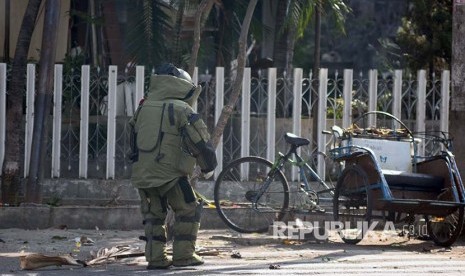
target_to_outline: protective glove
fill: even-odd
[[[214,174],[214,170],[211,171],[203,174],[203,176],[205,179],[209,179]]]

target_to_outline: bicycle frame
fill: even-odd
[[[317,172],[298,154],[297,150],[298,146],[291,145],[291,147],[285,155],[280,152],[278,153],[278,157],[273,164],[272,169],[268,172],[267,177],[252,202],[253,207],[257,209],[257,203],[260,199],[262,195],[266,192],[271,183],[272,179],[274,179],[275,173],[283,168],[285,164],[289,164],[293,167],[299,167],[299,176],[302,183],[304,187],[300,187],[304,192],[308,193],[310,192],[315,194],[318,196],[321,194],[330,192],[332,197],[334,194],[334,188],[329,188],[325,181],[321,179]],[[321,191],[316,191],[312,190],[309,181],[309,177],[313,177],[319,184],[328,188]],[[293,156],[295,160],[291,158]]]

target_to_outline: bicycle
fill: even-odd
[[[319,157],[305,161],[298,152],[299,148],[310,143],[308,139],[297,136],[291,133],[286,133],[284,139],[290,147],[286,154],[279,153],[274,163],[261,157],[255,156],[244,157],[234,160],[223,169],[215,182],[214,195],[215,206],[221,219],[232,229],[241,233],[260,233],[267,232],[273,221],[281,221],[286,214],[309,214],[317,212],[325,212],[325,207],[331,207],[334,194],[334,186],[331,181],[337,178],[331,173],[327,172],[328,179],[323,179],[311,166],[314,160],[330,162],[324,153],[317,152],[314,157]],[[299,168],[298,178],[300,181],[291,180],[294,185],[290,186],[285,174],[287,165]]]

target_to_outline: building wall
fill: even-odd
[[[10,47],[10,58],[13,58],[16,46],[17,40],[21,25],[28,2],[25,0],[10,0]],[[56,56],[56,62],[62,62],[67,51],[68,43],[68,35],[69,17],[68,13],[70,9],[70,0],[61,0],[60,22],[58,28],[58,32]],[[39,60],[40,50],[42,43],[43,24],[45,11],[44,5],[46,1],[43,1],[39,11],[39,16],[32,37],[28,57],[31,60]],[[6,0],[0,0],[0,58],[5,55],[4,47],[5,39],[5,28]]]

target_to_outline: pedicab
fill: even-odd
[[[372,111],[361,115],[347,130],[333,125],[332,132],[338,142],[329,152],[333,159],[344,164],[344,168],[338,179],[333,198],[333,212],[335,221],[342,223],[344,229],[338,229],[343,242],[354,244],[360,242],[366,234],[367,229],[361,226],[375,221],[412,222],[419,219],[425,222],[428,235],[436,245],[449,246],[455,242],[461,233],[464,219],[465,194],[462,180],[452,150],[452,141],[445,132],[435,132],[413,133],[402,121],[391,114],[379,111]]]

